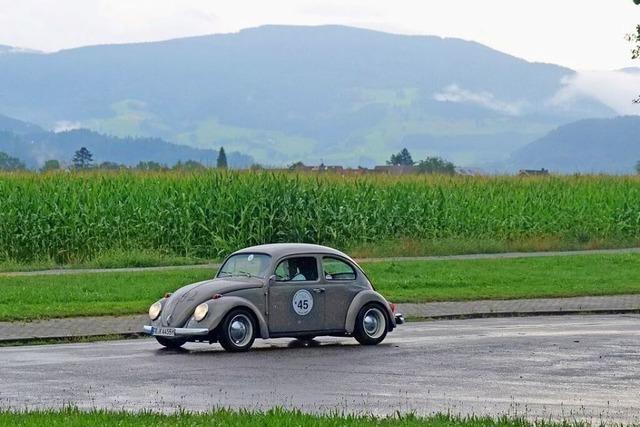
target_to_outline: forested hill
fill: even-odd
[[[624,116],[610,119],[595,119],[583,120],[562,126],[543,137],[527,145],[513,154],[512,159],[513,168],[524,168],[531,169],[543,167],[555,172],[570,173],[578,172],[585,173],[631,173],[640,159],[640,116]]]
[[[173,144],[158,138],[121,138],[105,135],[84,129],[78,129],[55,133],[45,131],[31,124],[0,116],[0,152],[4,152],[25,162],[28,167],[33,168],[41,166],[46,160],[54,159],[69,163],[75,151],[84,146],[91,152],[96,163],[113,162],[132,166],[141,161],[153,161],[171,166],[180,161],[195,160],[205,165],[214,166],[218,155],[218,150],[202,149]],[[226,152],[230,167],[247,167],[253,163],[253,159],[249,156],[234,152]]]
[[[592,97],[559,105],[550,102],[575,71],[555,65],[528,62],[471,41],[430,36],[408,36],[341,26],[267,26],[230,33],[146,43],[82,47],[48,54],[0,54],[0,112],[54,129],[61,123],[71,123],[110,135],[159,137],[172,142],[203,148],[223,147],[249,154],[262,163],[285,164],[300,160],[311,163],[378,165],[407,144],[418,159],[435,153],[466,164],[499,158],[556,127],[583,118],[613,116],[613,111]]]

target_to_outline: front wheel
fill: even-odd
[[[182,347],[186,342],[186,339],[173,339],[156,336],[157,337],[155,337],[159,344],[167,348],[173,349],[177,349]]]
[[[254,319],[250,313],[243,309],[236,309],[229,312],[225,317],[219,329],[219,342],[224,349],[230,352],[244,352],[250,349],[255,339],[256,333],[256,327]]]
[[[387,332],[387,318],[380,306],[376,304],[366,304],[360,311],[357,317],[354,332],[355,339],[362,345],[377,345],[385,339]]]

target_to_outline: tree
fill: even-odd
[[[125,169],[128,167],[125,165],[114,162],[108,161],[107,161],[100,163],[97,167],[98,169],[107,170],[116,170]]]
[[[628,35],[626,39],[634,44],[632,51],[632,59],[636,59],[640,58],[640,25],[637,25],[634,33]],[[635,103],[640,103],[640,96],[639,96],[632,101]],[[635,5],[640,5],[640,0],[633,0]]]
[[[627,40],[628,40],[634,44],[632,51],[632,56],[631,54],[632,59],[636,59],[640,58],[640,25],[637,25],[634,33],[627,36]],[[633,100],[634,103],[640,103],[640,95]],[[636,4],[640,4],[635,0]]]
[[[636,164],[635,168],[637,173],[640,174],[640,162],[639,160]]]
[[[140,161],[135,167],[135,169],[147,171],[164,171],[169,169],[167,165],[158,163],[159,162],[151,161]]]
[[[40,170],[41,172],[45,172],[62,169],[61,168],[60,163],[58,160],[54,159],[49,159],[51,160],[46,160],[44,164],[41,168]]]
[[[93,161],[92,155],[90,151],[85,147],[81,147],[81,149],[76,151],[72,160],[73,166],[77,169],[86,169],[90,168]]]
[[[173,167],[174,170],[191,171],[200,170],[205,169],[205,166],[199,162],[192,160],[188,160],[185,162],[178,161]]]
[[[221,147],[217,158],[217,168],[223,169],[227,169],[228,165],[227,164],[227,159],[224,147]]]
[[[293,171],[294,170],[304,169],[306,167],[304,163],[302,161],[298,161],[296,162],[291,164],[288,168],[288,169]]]
[[[454,164],[439,157],[427,157],[426,159],[419,162],[416,167],[419,173],[432,174],[442,174],[451,175],[455,174],[455,166]]]
[[[3,152],[0,152],[0,170],[5,171],[12,171],[25,170],[26,168],[25,164],[18,158],[12,157],[7,154]]]
[[[403,148],[400,152],[396,154],[392,154],[389,161],[387,161],[387,165],[395,165],[410,166],[415,165],[411,155],[407,149]]]

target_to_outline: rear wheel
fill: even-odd
[[[229,312],[225,317],[219,329],[219,342],[224,349],[230,352],[244,352],[250,349],[255,339],[256,333],[256,327],[253,315],[244,309],[236,309]]]
[[[381,307],[376,304],[366,304],[360,311],[357,317],[354,332],[355,339],[362,345],[376,345],[385,339],[387,332],[387,318]]]
[[[173,349],[177,349],[181,347],[186,343],[186,339],[180,339],[182,338],[174,339],[157,336],[155,337],[159,344],[167,348]]]

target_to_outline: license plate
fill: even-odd
[[[152,335],[157,336],[166,336],[171,337],[175,336],[175,328],[163,327],[153,327],[152,331]]]

